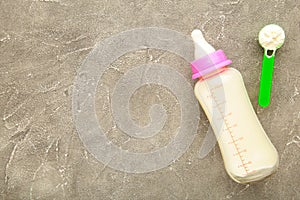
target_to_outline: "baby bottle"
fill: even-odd
[[[225,168],[229,176],[235,181],[239,183],[247,183],[260,180],[268,176],[274,172],[278,165],[278,155],[275,148],[267,136],[254,111],[250,101],[240,72],[233,68],[226,67],[232,62],[226,58],[226,56],[222,50],[216,50],[206,42],[200,30],[193,30],[192,36],[195,46],[195,60],[191,64],[193,74],[192,79],[200,78],[195,86],[194,91],[197,98],[206,114],[209,121],[216,136],[224,162]]]

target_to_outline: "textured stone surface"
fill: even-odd
[[[23,0],[5,1],[1,0],[0,5],[0,116],[0,194],[3,199],[300,199],[300,143],[299,136],[300,102],[299,97],[300,47],[300,5],[298,0],[256,1],[229,0],[223,1],[141,1],[51,0]],[[198,154],[201,142],[208,128],[208,123],[202,111],[197,135],[193,143],[183,156],[167,167],[153,172],[142,174],[127,173],[114,170],[95,159],[85,148],[79,138],[72,117],[72,87],[76,73],[84,59],[97,43],[117,33],[134,28],[152,26],[172,29],[187,35],[195,28],[201,29],[210,43],[217,48],[222,48],[233,61],[233,66],[242,73],[251,101],[267,133],[278,150],[280,157],[280,165],[277,173],[261,182],[248,185],[241,185],[232,181],[226,174],[218,147],[211,152],[207,158],[200,160]],[[111,115],[109,96],[116,80],[136,65],[146,63],[162,63],[173,67],[187,78],[191,75],[187,62],[170,53],[152,49],[144,49],[126,54],[112,64],[101,78],[98,87],[96,101],[97,113],[100,124],[114,143],[129,151],[144,152],[166,145],[174,136],[174,132],[180,125],[180,106],[176,102],[176,97],[165,88],[158,85],[149,85],[141,87],[132,97],[130,102],[131,114],[136,124],[145,125],[149,122],[149,116],[143,112],[152,104],[161,102],[167,111],[168,119],[165,126],[157,137],[139,141],[134,139],[127,143],[129,137],[116,129]],[[257,105],[257,100],[262,52],[256,39],[259,30],[268,23],[276,23],[282,26],[286,32],[286,42],[277,53],[271,106],[262,110]]]

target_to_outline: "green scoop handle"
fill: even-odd
[[[262,69],[260,82],[260,86],[258,102],[261,107],[266,107],[270,104],[272,85],[272,79],[274,67],[275,51],[273,51],[272,55],[268,56],[267,54],[267,50],[265,50],[265,51],[262,64]]]

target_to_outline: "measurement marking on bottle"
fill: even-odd
[[[248,162],[245,163],[245,162],[237,167],[240,167],[238,168],[244,167],[249,168],[246,166],[252,164],[252,162],[250,161]]]
[[[223,84],[218,84],[220,85],[217,85],[211,89],[215,90],[223,87]]]
[[[233,124],[233,125],[225,128],[225,129],[223,130],[228,131],[238,126],[236,125],[238,124]]]
[[[226,119],[233,114],[231,113],[225,114],[220,107],[220,106],[225,104],[226,102],[227,101],[218,102],[216,97],[213,91],[216,89],[214,88],[213,88],[209,91],[211,91],[211,95],[208,96],[208,98],[212,98],[214,101],[216,106],[214,106],[219,112],[221,115],[220,121],[222,118],[224,121],[225,127],[224,131],[225,129],[229,134],[231,138],[231,140],[228,144],[233,144],[236,151],[237,152],[232,155],[237,156],[238,156],[241,162],[241,165],[238,165],[238,168],[243,168],[246,174],[246,175],[250,173],[249,167],[247,167],[253,163],[250,161],[246,162],[246,160],[243,154],[247,152],[247,151],[248,150],[239,148],[238,143],[240,141],[244,139],[243,137],[237,138],[234,136],[232,129],[238,126],[237,125],[237,124],[230,125],[229,121]]]
[[[233,154],[233,156],[238,156],[239,153],[244,153],[248,151],[245,149],[241,149],[243,150],[240,150],[236,153]],[[243,158],[243,160],[244,160],[244,159]]]
[[[245,138],[241,137],[239,138],[231,140],[233,141],[228,142],[228,144],[233,144],[235,142],[240,141],[244,139]]]
[[[226,102],[227,101],[223,101],[219,103],[216,103],[216,106],[224,105]]]
[[[232,115],[232,112],[231,112],[227,113],[228,114],[224,117],[228,117]]]

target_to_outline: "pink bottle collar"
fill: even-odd
[[[226,55],[225,54],[222,50],[218,50],[214,52],[198,59],[193,61],[191,64],[192,72],[193,72],[192,79],[195,79],[201,77],[210,73],[216,70],[228,65],[232,63],[232,61],[227,59]]]

